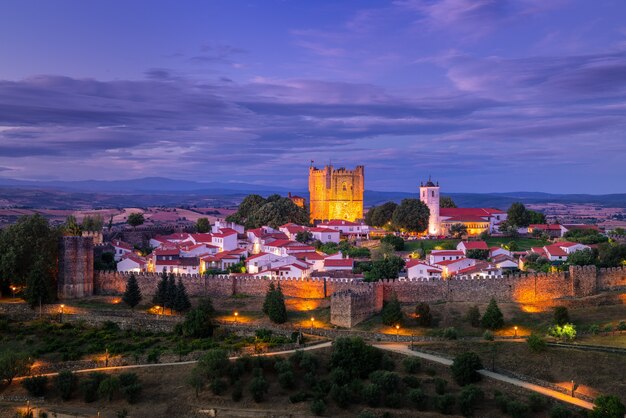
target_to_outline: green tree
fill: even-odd
[[[529,213],[526,208],[523,204],[519,202],[515,202],[509,207],[507,214],[507,221],[508,225],[518,227],[527,227],[530,223],[531,218]]]
[[[10,351],[5,351],[0,354],[0,381],[5,381],[9,386],[15,377],[27,373],[31,364],[26,354]]]
[[[301,231],[296,234],[296,241],[303,243],[307,243],[311,241],[313,237],[312,233],[308,231]]]
[[[467,234],[467,228],[465,224],[461,223],[456,223],[452,225],[451,225],[449,230],[451,235],[455,238],[458,239],[462,238],[463,236]]]
[[[457,208],[457,206],[451,197],[446,196],[442,196],[441,198],[440,196],[440,208]]]
[[[395,227],[407,232],[423,233],[428,227],[430,212],[427,206],[418,199],[403,199],[400,204],[393,213],[392,222]]]
[[[177,292],[176,279],[174,274],[170,272],[167,282],[167,288],[165,301],[164,306],[169,308],[171,312],[174,308]]]
[[[563,236],[566,240],[573,242],[577,242],[586,245],[597,244],[608,241],[608,236],[602,235],[599,231],[592,229],[575,229],[566,232]]]
[[[125,291],[122,297],[122,301],[128,305],[132,309],[139,304],[142,299],[142,294],[135,276],[132,272],[127,281]]]
[[[488,306],[481,320],[482,327],[493,330],[501,328],[504,324],[504,320],[503,315],[498,306],[495,298],[491,298]]]
[[[432,320],[433,320],[429,305],[425,302],[421,302],[417,304],[415,311],[417,322],[419,326],[428,327],[432,326]]]
[[[570,341],[575,339],[577,334],[576,328],[572,323],[568,323],[561,325],[555,325],[549,328],[548,334],[558,339],[562,339],[564,341]]]
[[[101,232],[103,228],[104,222],[102,215],[98,214],[93,215],[86,215],[83,219],[81,225],[81,229],[84,231],[97,232]]]
[[[455,380],[460,386],[463,386],[480,381],[481,376],[477,371],[483,368],[483,366],[479,356],[473,352],[464,352],[454,358],[451,368],[452,373]]]
[[[584,249],[582,250],[576,251],[569,255],[567,259],[567,264],[571,265],[580,266],[595,265],[596,261],[596,257],[592,249]]]
[[[70,371],[66,370],[64,371],[60,371],[58,375],[54,378],[54,385],[60,395],[62,399],[66,401],[70,399],[72,395],[76,388],[77,383],[77,379],[75,375]]]
[[[265,396],[269,389],[269,385],[261,373],[260,373],[250,381],[249,389],[254,401],[258,403],[263,401]]]
[[[191,303],[188,296],[186,289],[183,282],[181,278],[179,278],[177,283],[176,288],[174,303],[173,308],[178,312],[184,312],[188,311],[191,307]]]
[[[258,195],[248,195],[240,204],[236,213],[227,217],[227,220],[242,224],[247,228],[257,228],[266,225],[276,228],[285,223],[295,223],[301,225],[308,225],[309,222],[307,209],[297,206],[290,198],[284,198],[279,195],[272,195],[265,199]]]
[[[570,322],[569,314],[568,311],[567,307],[563,306],[558,306],[554,308],[553,319],[553,323],[556,325],[563,325]]]
[[[547,223],[546,216],[542,213],[535,211],[531,210],[527,210],[528,214],[529,222],[529,224],[545,224]]]
[[[393,246],[394,250],[397,251],[403,251],[405,247],[405,243],[403,238],[392,234],[386,234],[381,240],[381,244],[383,243],[387,243]]]
[[[459,396],[459,404],[461,412],[464,416],[472,416],[474,413],[477,406],[483,401],[484,397],[484,392],[479,388],[471,384],[463,387]]]
[[[597,265],[600,267],[617,267],[626,263],[626,244],[621,244],[616,242],[614,243],[603,243],[599,244],[597,248],[598,252],[597,259]]]
[[[266,203],[266,200],[261,196],[257,194],[252,194],[245,197],[239,206],[237,212],[227,217],[226,220],[230,222],[234,222],[239,223],[244,225],[248,228],[250,228],[250,225],[248,221],[253,215],[255,211]]]
[[[545,351],[546,347],[546,341],[542,338],[539,336],[535,334],[531,334],[526,340],[527,344],[531,351],[538,352],[540,352]]]
[[[401,308],[401,306],[395,293],[393,293],[390,300],[385,303],[382,309],[381,314],[383,324],[390,326],[401,325],[403,318],[403,314]]]
[[[68,215],[70,216],[67,216],[66,220],[62,227],[64,235],[75,236],[80,236],[81,234],[81,228],[76,219],[73,215]]]
[[[285,304],[284,297],[280,284],[276,287],[272,291],[271,286],[266,295],[264,303],[264,311],[266,308],[266,313],[272,322],[280,324],[287,321],[287,313]]]
[[[167,302],[168,292],[168,277],[166,269],[164,268],[161,274],[160,279],[157,285],[157,289],[156,290],[152,300],[153,304],[161,306],[164,309]]]
[[[44,287],[50,291],[42,299],[42,303],[54,299],[56,295],[57,263],[58,257],[59,239],[61,235],[61,230],[50,227],[47,220],[37,213],[36,215],[20,217],[16,223],[4,229],[0,229],[0,292],[6,294],[12,285],[22,286],[26,285],[35,278],[47,280]],[[39,292],[35,292],[36,300],[30,299],[31,306],[38,304]],[[39,286],[42,284],[36,282],[34,284]]]
[[[399,271],[403,268],[405,264],[402,258],[395,256],[390,256],[380,260],[373,261],[370,271],[365,272],[365,281],[376,281],[382,279],[393,279],[398,277]]]
[[[42,256],[38,256],[35,260],[32,268],[27,279],[25,293],[24,291],[25,298],[31,307],[39,306],[41,316],[42,304],[50,302],[56,299],[56,293],[54,272],[50,270],[50,266]]]
[[[98,389],[98,394],[105,397],[110,403],[114,395],[119,392],[120,386],[120,382],[118,377],[114,376],[109,376],[100,382]]]
[[[472,327],[476,327],[476,328],[480,327],[480,317],[481,319],[479,307],[476,304],[468,309],[466,316],[466,320],[469,322]]]
[[[203,218],[199,218],[196,222],[196,229],[198,233],[207,233],[211,232],[211,225],[207,217],[201,217]]]
[[[200,301],[197,307],[194,308],[187,312],[185,319],[180,328],[180,332],[184,336],[196,338],[204,338],[212,336],[214,327],[212,321],[214,314],[214,309],[211,300],[207,298]]]
[[[207,378],[212,378],[224,376],[227,374],[230,366],[230,362],[228,358],[228,351],[221,349],[210,349],[198,360],[198,366]]]
[[[489,257],[489,250],[481,249],[470,249],[466,251],[466,257],[469,258],[481,260],[487,260]]]
[[[395,211],[398,205],[394,202],[387,202],[379,206],[375,206],[369,209],[365,217],[365,224],[376,227],[384,227],[388,229],[392,228],[391,224],[394,211]]]
[[[362,338],[356,337],[338,337],[333,343],[330,362],[331,368],[342,368],[347,372],[350,379],[355,378],[365,378],[372,372],[381,368],[383,354],[380,350],[365,343]]]
[[[626,413],[626,408],[617,396],[611,395],[599,395],[594,401],[594,409],[587,414],[591,418],[623,418]]]
[[[33,376],[25,379],[21,381],[22,386],[28,391],[31,396],[41,397],[46,393],[48,380],[47,376]]]
[[[142,225],[145,221],[145,219],[143,213],[139,212],[135,212],[130,214],[129,214],[127,219],[127,223],[134,228],[137,226]]]

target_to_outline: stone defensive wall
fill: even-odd
[[[483,278],[464,276],[444,280],[412,279],[388,279],[373,283],[366,283],[352,279],[318,278],[262,278],[250,276],[227,276],[179,275],[191,296],[222,296],[226,297],[236,294],[245,294],[255,296],[264,296],[270,283],[280,284],[284,294],[289,297],[311,299],[318,299],[329,297],[335,293],[349,290],[359,293],[375,291],[380,287],[385,301],[395,292],[401,302],[412,303],[420,301],[428,302],[447,301],[465,301],[486,302],[492,297],[501,302],[533,303],[563,298],[584,297],[607,291],[626,290],[626,269],[622,267],[610,269],[597,269],[591,265],[587,267],[570,267],[568,272],[548,273],[518,274]],[[94,294],[119,294],[123,293],[129,273],[115,272],[94,272]],[[160,277],[159,273],[135,273],[143,295],[148,296],[153,295]]]

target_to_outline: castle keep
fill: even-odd
[[[364,166],[357,166],[353,171],[342,168],[334,169],[331,164],[321,169],[310,167],[309,174],[310,216],[311,222],[335,219],[354,221],[363,217],[364,170]]]

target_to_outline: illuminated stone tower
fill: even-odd
[[[420,184],[420,200],[428,206],[430,212],[428,232],[429,235],[440,235],[440,188],[438,182],[437,184],[433,183],[429,177],[428,182]]]
[[[342,168],[334,169],[331,164],[321,169],[311,166],[309,171],[310,215],[311,222],[318,220],[340,219],[351,221],[362,219],[363,215],[364,171],[364,166],[357,166],[353,171]]]

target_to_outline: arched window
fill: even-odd
[[[347,184],[348,183],[344,182],[342,184],[342,189],[343,191],[347,191]]]

